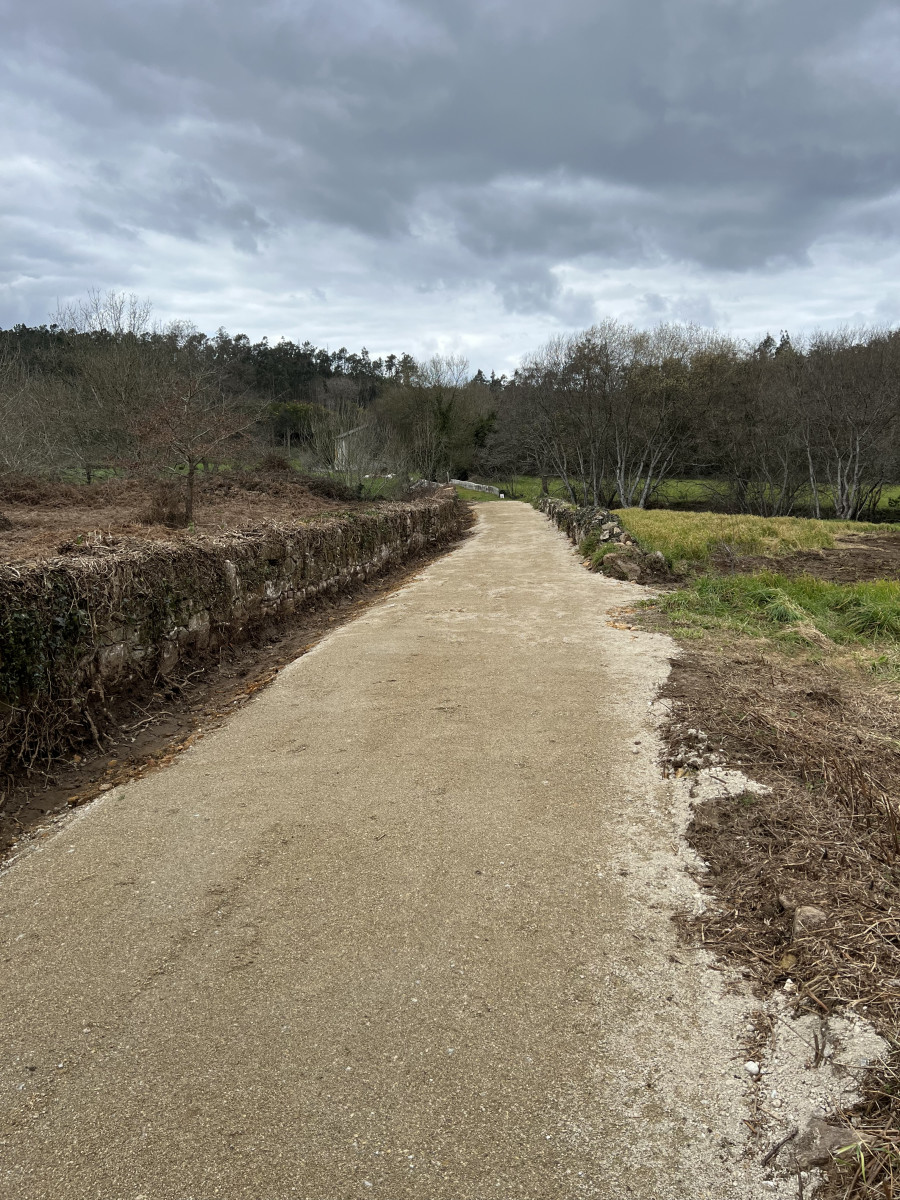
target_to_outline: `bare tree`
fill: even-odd
[[[619,502],[624,507],[645,507],[679,464],[690,433],[690,420],[696,418],[697,397],[691,395],[691,364],[693,357],[715,346],[716,339],[696,326],[660,325],[649,332],[626,331],[626,360],[620,386],[612,397],[611,416],[614,443],[615,479]]]
[[[779,354],[773,339],[767,338],[755,348],[746,347],[743,356],[732,363],[732,388],[729,395],[714,408],[712,415],[718,427],[716,439],[723,452],[722,464],[725,486],[723,490],[726,506],[734,510],[770,516],[791,515],[806,485],[806,465],[803,449],[803,429],[798,419],[801,360],[785,338]]]
[[[0,469],[7,471],[29,472],[46,468],[52,457],[52,439],[48,438],[46,405],[39,402],[37,394],[37,381],[16,352],[4,346],[0,354]]]
[[[897,422],[900,393],[900,342],[895,332],[845,329],[837,332],[815,334],[806,357],[806,390],[805,423],[812,490],[817,502],[821,479],[825,481],[836,517],[854,520],[867,510],[874,509],[892,465],[889,459],[890,437]]]
[[[59,308],[54,321],[68,334],[60,374],[55,375],[59,418],[58,432],[61,454],[84,469],[89,482],[97,466],[136,465],[141,455],[133,440],[137,417],[158,395],[159,377],[158,342],[161,332],[150,329],[150,302],[126,293],[90,291],[87,297]]]
[[[614,502],[616,490],[615,453],[615,407],[624,382],[630,340],[634,331],[610,320],[574,336],[553,338],[536,354],[526,360],[518,382],[528,395],[526,404],[530,412],[530,442],[540,445],[540,456],[553,467],[573,502],[605,506]]]
[[[194,518],[197,467],[217,455],[226,446],[250,431],[263,414],[262,399],[232,388],[228,376],[210,356],[203,335],[185,334],[183,328],[176,328],[156,346],[153,392],[147,404],[133,415],[130,427],[141,462],[152,469],[162,469],[181,476],[184,482],[184,519],[189,525]]]
[[[86,296],[58,305],[54,318],[55,324],[66,330],[82,334],[96,334],[105,333],[119,339],[127,335],[138,338],[151,331],[150,319],[153,305],[148,299],[139,297],[135,294],[111,290],[104,293],[97,289],[90,289]]]

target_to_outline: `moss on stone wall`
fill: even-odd
[[[611,542],[626,545],[634,544],[634,540],[622,527],[619,521],[608,509],[593,506],[579,507],[558,498],[542,496],[533,502],[535,507],[549,517],[577,546],[581,547],[585,540],[590,538],[594,548],[601,543]]]
[[[96,727],[94,718],[116,694],[139,679],[167,674],[181,661],[225,642],[239,640],[254,628],[284,617],[325,594],[337,595],[415,552],[453,540],[467,527],[467,509],[453,497],[443,496],[408,504],[386,504],[366,512],[170,544],[150,545],[144,549],[55,559],[28,568],[0,567],[0,767],[6,770],[47,757],[58,747],[76,742]]]

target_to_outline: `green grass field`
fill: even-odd
[[[490,502],[499,501],[500,497],[492,493],[488,493],[457,486],[456,488],[457,496],[462,500],[478,502]]]
[[[671,567],[677,564],[705,564],[716,551],[726,548],[739,555],[777,556],[793,552],[833,546],[835,536],[846,534],[884,533],[891,530],[900,531],[900,527],[895,525],[788,517],[772,518],[660,509],[624,509],[615,513],[646,551],[661,551]]]
[[[667,507],[690,508],[693,504],[698,507],[708,503],[715,495],[716,486],[715,481],[694,479],[671,480],[662,485],[655,498],[655,503]],[[877,512],[888,518],[895,515],[900,521],[900,484],[884,487],[877,506]],[[811,511],[812,492],[808,488],[798,496],[798,505],[802,512],[808,505]],[[823,493],[821,500],[823,510],[827,513],[828,499]]]
[[[683,586],[647,602],[646,607],[666,617],[676,638],[702,638],[707,631],[761,637],[819,655],[827,651],[853,651],[852,661],[894,687],[900,680],[900,582],[889,580],[840,584],[804,575],[791,577],[775,572],[721,574],[708,570],[710,556],[725,545],[739,555],[763,555],[776,558],[800,550],[832,547],[835,535],[900,532],[900,525],[782,518],[730,517],[717,514],[659,510],[624,510],[616,515],[647,551],[659,550],[678,571],[698,570]],[[610,548],[607,544],[592,548],[598,557]]]
[[[658,606],[674,618],[709,627],[726,627],[753,634],[777,634],[811,626],[836,643],[865,642],[900,639],[900,582],[885,580],[853,584],[837,584],[807,576],[789,577],[774,573],[761,573],[752,575],[704,575],[693,581],[690,586],[659,597]]]
[[[654,498],[654,503],[661,507],[682,509],[703,508],[715,499],[716,481],[699,479],[676,479],[665,482]],[[497,478],[479,478],[479,482],[490,483],[503,489],[508,497],[531,502],[540,494],[541,487],[539,477],[517,476],[505,480]],[[900,522],[900,484],[883,488],[877,512],[888,518],[895,514]],[[548,487],[550,494],[564,499],[568,498],[565,488],[560,479],[551,476]],[[809,490],[798,497],[801,509],[810,502]],[[827,501],[824,495],[821,502],[827,507]]]
[[[670,480],[663,484],[654,499],[654,503],[666,507],[689,508],[693,505],[699,507],[709,503],[716,495],[716,482],[712,480],[690,479]],[[900,521],[900,484],[884,487],[877,506],[878,513],[889,517],[895,513]],[[806,488],[798,497],[798,507],[803,511],[808,505],[811,510],[812,492]],[[827,512],[829,499],[823,493],[820,498],[823,510]]]

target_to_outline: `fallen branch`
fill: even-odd
[[[764,1155],[761,1161],[763,1166],[768,1165],[778,1154],[783,1147],[796,1137],[799,1131],[799,1127],[795,1126]]]

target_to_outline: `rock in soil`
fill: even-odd
[[[793,1144],[791,1156],[796,1170],[808,1170],[812,1168],[826,1166],[837,1152],[848,1147],[855,1146],[859,1141],[859,1135],[848,1125],[835,1125],[819,1117],[813,1117]]]
[[[634,558],[627,554],[614,553],[605,556],[602,562],[602,569],[604,574],[621,581],[637,582],[641,574],[641,566]]]
[[[809,932],[819,929],[827,923],[828,917],[824,910],[818,907],[804,904],[796,909],[793,921],[793,939],[798,938]]]

